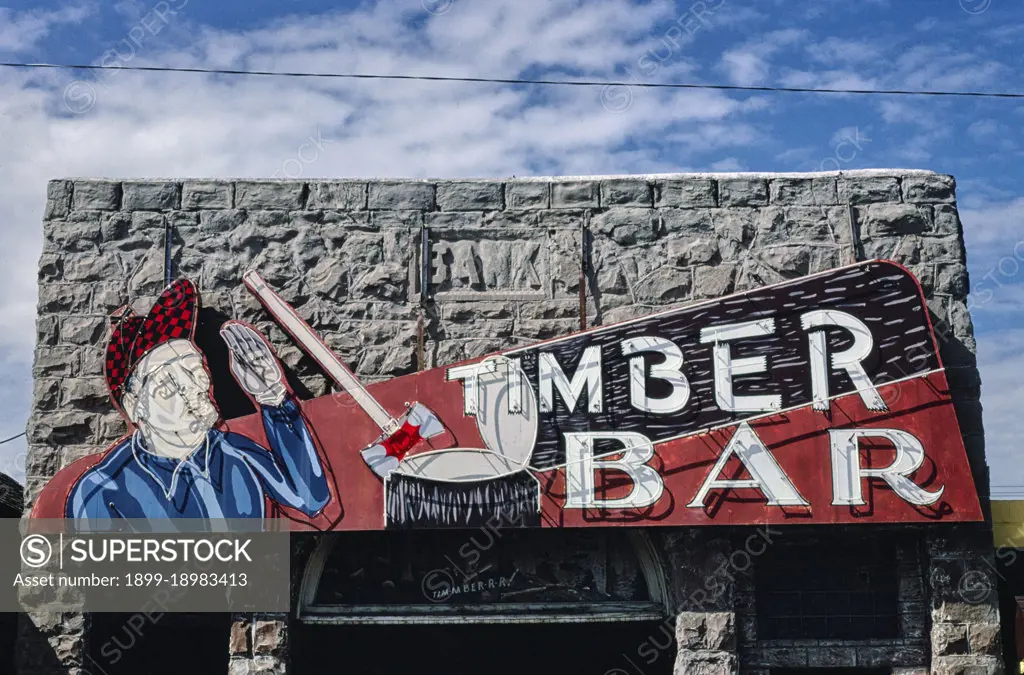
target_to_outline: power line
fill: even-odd
[[[0,445],[2,445],[26,435],[26,432],[22,432],[6,439],[0,440]]]
[[[872,95],[992,98],[1024,99],[1024,93],[967,91],[880,89],[830,88],[726,85],[722,84],[669,83],[586,80],[563,80],[407,75],[390,75],[355,73],[287,72],[232,69],[198,68],[158,66],[116,66],[40,63],[0,62],[0,67],[75,70],[113,70],[147,72],[189,73],[243,76],[263,76],[278,77],[448,82],[556,86],[599,87],[625,87],[673,89],[720,90],[728,91]]]

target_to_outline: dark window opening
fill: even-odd
[[[471,531],[445,530],[394,533],[360,532],[342,534],[326,559],[312,595],[302,609],[303,616],[374,616],[409,614],[481,616],[488,615],[557,614],[572,613],[587,605],[589,613],[639,613],[655,619],[664,612],[648,585],[636,548],[625,532],[522,530],[490,530],[482,528]]]
[[[407,675],[411,673],[443,673],[447,675],[545,675],[639,673],[646,675],[672,675],[676,653],[673,626],[669,621],[658,622],[598,623],[483,624],[477,625],[335,626],[300,624],[292,631],[291,672],[295,675],[323,675],[335,673],[349,675]]]
[[[230,614],[213,614],[163,613],[155,608],[150,615],[142,612],[132,614],[94,613],[89,616],[90,624],[87,636],[87,655],[83,670],[93,675],[136,675],[143,673],[150,675],[214,674],[228,672],[230,624]]]
[[[895,548],[889,541],[853,541],[771,546],[758,561],[755,570],[755,595],[758,639],[862,639],[899,637],[898,575]]]

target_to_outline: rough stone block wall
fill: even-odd
[[[33,413],[28,426],[27,508],[49,476],[75,459],[101,450],[126,430],[110,406],[101,374],[108,314],[125,302],[146,306],[163,287],[165,240],[169,236],[174,275],[186,275],[198,282],[204,306],[254,323],[268,335],[308,396],[328,391],[327,379],[269,319],[240,283],[247,268],[256,268],[366,381],[379,380],[580,329],[583,303],[587,325],[607,324],[670,306],[769,284],[868,258],[888,258],[907,265],[921,280],[929,300],[976,483],[984,496],[988,485],[973,331],[966,303],[968,279],[953,178],[917,170],[808,174],[721,174],[479,180],[353,180],[333,181],[165,180],[134,181],[56,180],[49,183],[40,266]],[[996,598],[966,601],[958,591],[962,576],[982,572],[992,546],[982,527],[924,535],[930,544],[921,568],[929,583],[930,638],[921,637],[924,665],[938,672],[999,671]],[[733,590],[715,599],[725,617],[691,616],[677,623],[679,672],[730,672],[745,644],[737,635]],[[82,661],[83,618],[37,616],[22,626],[25,673],[52,672]],[[231,643],[234,670],[283,666],[282,646],[268,645],[266,635],[288,635],[280,621],[240,619]],[[696,565],[685,550],[701,542],[728,558],[728,541],[711,532],[666,537],[665,548],[678,596],[692,579],[679,571]],[[708,612],[679,604],[679,612]],[[586,302],[580,300],[581,270]]]

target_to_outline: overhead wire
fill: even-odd
[[[0,441],[0,445],[2,445],[17,439],[21,437],[26,435],[26,432],[22,432],[14,436],[1,440]]]
[[[564,80],[425,75],[305,72],[301,71],[275,71],[211,68],[158,66],[110,66],[85,64],[33,63],[23,62],[0,62],[0,67],[10,68],[152,72],[302,78],[477,83],[521,85],[593,87],[632,87],[654,89],[681,89],[789,93],[954,97],[1023,99],[1024,93],[1018,92],[882,89],[861,89],[834,87],[795,87],[715,84],[703,83],[675,83],[599,80]],[[24,432],[0,441],[0,445],[24,436]],[[1018,486],[991,486],[995,488]]]
[[[0,67],[34,69],[122,71],[209,74],[215,75],[372,80],[476,83],[521,85],[593,87],[632,87],[654,89],[682,89],[790,93],[873,95],[992,98],[1024,99],[1024,92],[1005,92],[887,89],[865,89],[834,87],[803,87],[736,85],[705,83],[676,83],[600,80],[566,80],[426,75],[275,71],[191,67],[153,66],[122,66],[79,64],[0,62]]]

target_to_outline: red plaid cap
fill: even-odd
[[[194,283],[187,279],[180,279],[167,286],[147,316],[141,317],[126,307],[111,317],[111,334],[106,351],[105,374],[109,390],[115,401],[120,402],[124,386],[134,367],[143,356],[157,346],[175,339],[187,339],[193,342],[198,304],[198,294]]]

